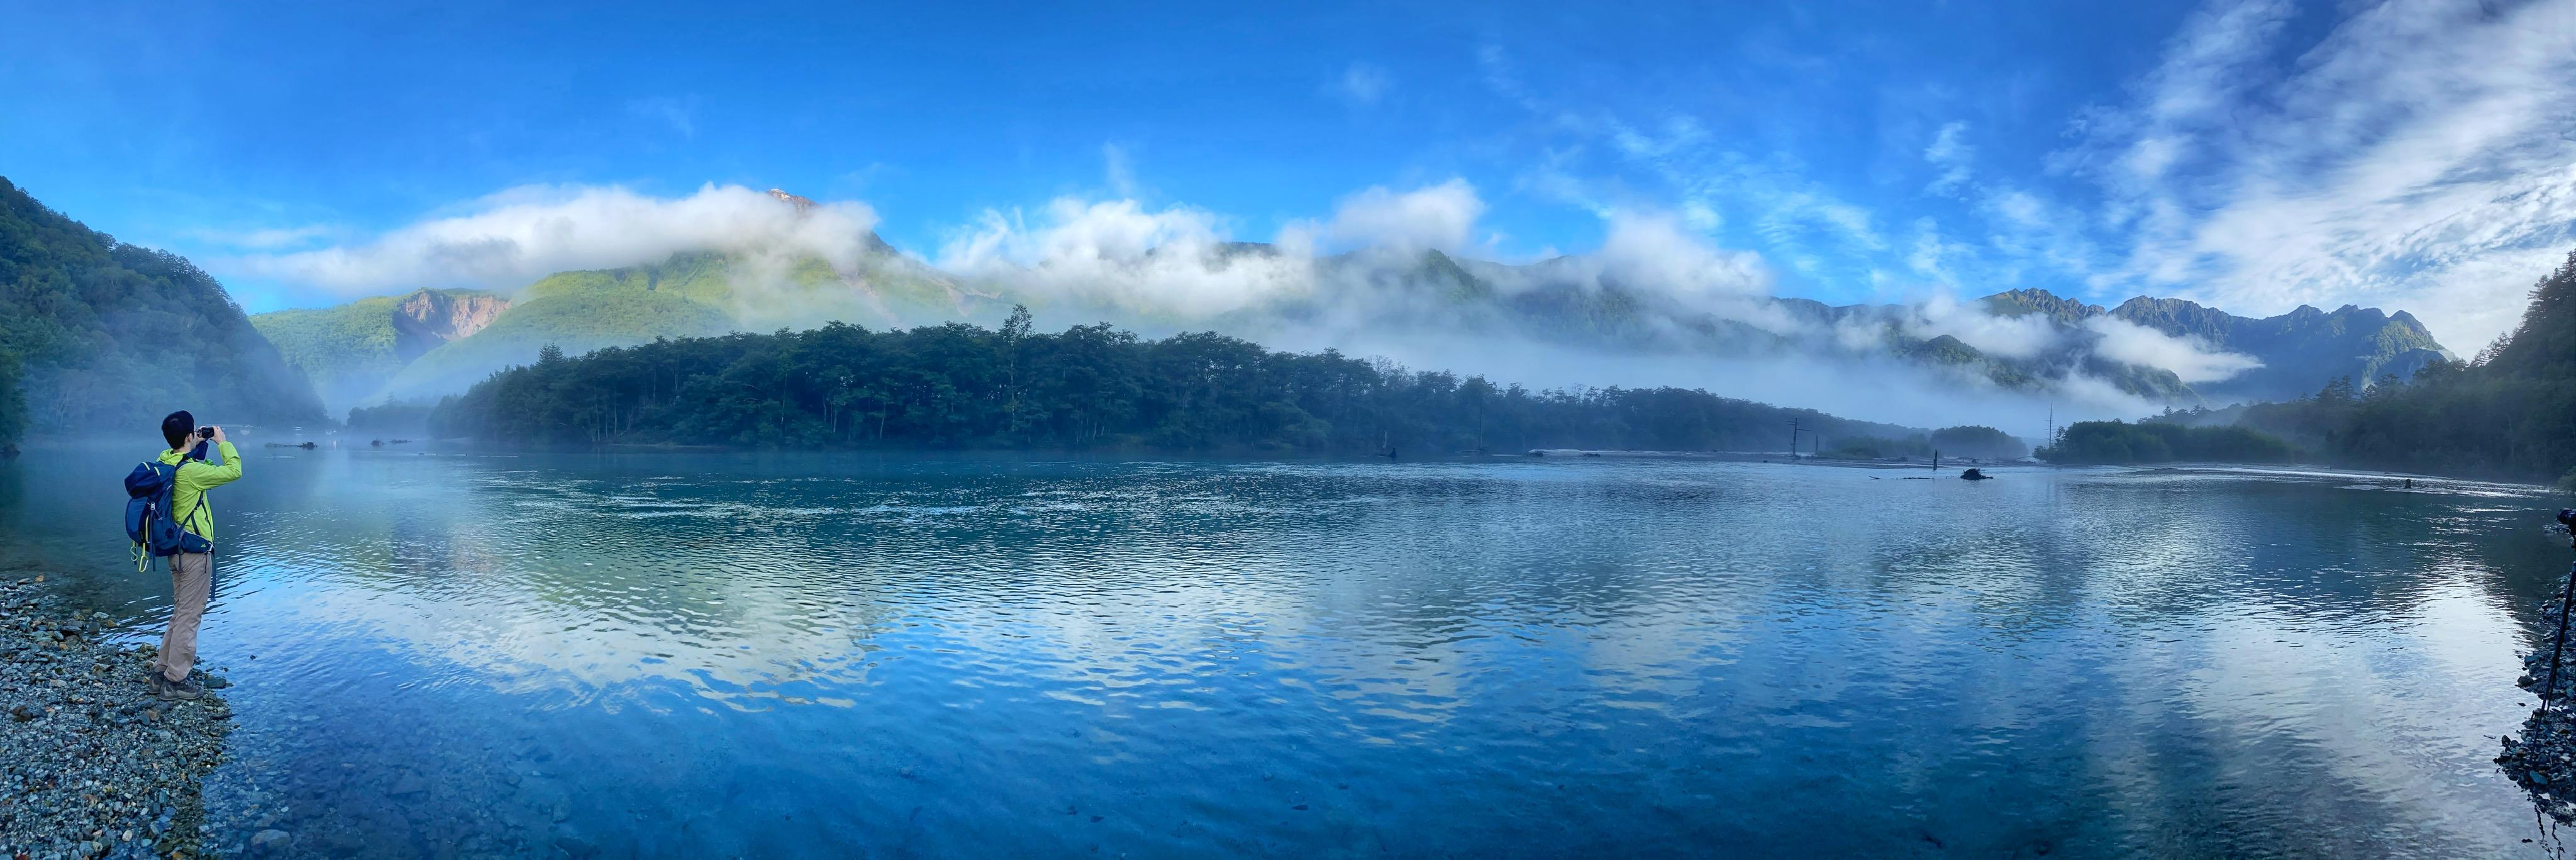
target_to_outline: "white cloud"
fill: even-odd
[[[1942,126],[1923,154],[1924,159],[1941,171],[1925,189],[1930,193],[1947,196],[1958,193],[1970,178],[1974,154],[1973,147],[1965,141],[1968,124],[1960,121],[1953,121]]]
[[[1015,210],[987,210],[972,226],[953,232],[938,256],[939,266],[962,275],[997,279],[1040,296],[1077,305],[1141,313],[1151,321],[1201,320],[1317,289],[1316,255],[1320,246],[1374,251],[1354,275],[1366,279],[1381,266],[1408,267],[1412,254],[1431,249],[1454,251],[1466,248],[1484,206],[1472,185],[1459,178],[1401,193],[1378,185],[1344,197],[1328,222],[1296,221],[1284,228],[1264,254],[1231,250],[1227,219],[1205,209],[1177,205],[1155,209],[1129,197],[1100,200],[1061,197],[1034,214]]]
[[[1916,337],[1927,339],[1948,335],[1984,353],[2011,358],[2029,358],[2058,345],[2062,335],[2046,318],[2039,315],[1999,316],[1986,312],[1982,307],[1963,303],[1945,290],[1909,306],[1901,323],[1906,331]]]
[[[1205,210],[1177,205],[1153,211],[1133,199],[1090,201],[1067,197],[1050,202],[1033,220],[1020,210],[987,210],[973,226],[957,231],[942,248],[938,263],[949,271],[973,277],[994,278],[1042,296],[1112,308],[1200,318],[1238,309],[1311,283],[1311,261],[1300,247],[1275,255],[1224,255],[1221,218]]]
[[[1910,270],[1916,275],[1946,287],[1955,287],[1959,281],[1952,270],[1957,263],[1974,255],[1975,249],[1961,243],[1951,241],[1944,237],[1935,219],[1927,216],[1916,220],[1914,242],[1906,261]]]
[[[1138,196],[1138,188],[1131,159],[1125,148],[1114,144],[1103,144],[1102,151],[1104,166],[1104,178],[1113,194],[1121,197],[1132,198]]]
[[[877,220],[870,207],[854,202],[826,203],[804,211],[749,188],[708,184],[686,198],[656,198],[618,187],[524,186],[469,203],[466,214],[428,219],[384,234],[370,243],[289,253],[241,256],[220,261],[217,268],[309,286],[340,295],[380,294],[424,286],[474,286],[512,290],[553,272],[654,263],[676,251],[703,250],[814,255],[847,269],[867,251],[866,236]]]
[[[1603,245],[1593,256],[1601,264],[1603,276],[1634,289],[1665,293],[1693,304],[1713,296],[1768,296],[1773,278],[1757,253],[1720,249],[1702,237],[1685,230],[1679,218],[1659,213],[1621,211],[1612,213]]]
[[[1323,229],[1324,236],[1346,245],[1404,250],[1435,249],[1454,252],[1467,246],[1475,222],[1486,208],[1473,186],[1462,179],[1455,179],[1400,194],[1376,185],[1341,200],[1333,219]]]
[[[2216,303],[2238,313],[2279,313],[2299,304],[2370,304],[2411,310],[2463,353],[2510,327],[2523,306],[2523,293],[2576,238],[2576,50],[2576,1],[2546,0],[2503,7],[2460,0],[2396,0],[2359,8],[2300,56],[2285,76],[2253,73],[2265,57],[2280,54],[2284,3],[2220,3],[2195,17],[2132,108],[2097,116],[2089,142],[2073,159],[2118,166],[2089,172],[2115,191],[2110,218],[2135,220],[2133,243],[2113,281]]]
[[[2249,356],[2214,349],[2195,338],[2179,338],[2117,318],[2103,316],[2085,320],[2085,327],[2100,336],[2094,347],[2095,354],[2112,360],[2173,371],[2185,384],[2221,381],[2262,366],[2262,362]]]
[[[1374,105],[1382,99],[1392,86],[1392,81],[1384,69],[1365,62],[1352,62],[1335,82],[1334,89],[1343,98],[1353,104],[1363,106]]]

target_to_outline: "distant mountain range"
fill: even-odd
[[[2385,374],[2404,379],[2436,359],[2458,360],[2414,316],[2401,310],[2393,314],[2347,304],[2329,313],[2305,304],[2284,315],[2250,319],[2180,299],[2137,297],[2109,309],[2061,298],[2041,290],[2018,290],[1987,297],[1984,305],[2002,315],[2040,314],[2060,324],[2075,325],[2100,317],[2118,319],[2179,338],[2191,338],[2214,348],[2255,358],[2263,364],[2224,379],[2191,386],[2203,398],[2220,403],[2289,399],[2313,393],[2337,377],[2349,377],[2356,386],[2366,387]]]
[[[1347,342],[1421,335],[1515,338],[1584,349],[1734,358],[1790,356],[1890,363],[2007,390],[2044,393],[2082,378],[2159,403],[2190,405],[2297,398],[2342,375],[2364,385],[2386,372],[2405,377],[2430,360],[2450,355],[2412,315],[2346,306],[2330,313],[2307,307],[2272,318],[2246,318],[2178,299],[2137,298],[2108,309],[2031,288],[1997,293],[1961,309],[1915,305],[1829,305],[1804,299],[1733,295],[1689,300],[1632,285],[1579,256],[1515,265],[1458,258],[1434,250],[1412,254],[1364,251],[1317,259],[1297,274],[1306,285],[1210,319],[1174,321],[1155,309],[1015,286],[1009,277],[966,278],[939,271],[870,236],[871,251],[856,271],[837,272],[817,259],[765,261],[739,254],[686,252],[649,266],[557,273],[510,299],[431,290],[326,309],[263,314],[254,321],[319,384],[335,410],[368,403],[435,399],[509,365],[527,363],[548,342],[571,354],[654,339],[816,325],[832,318],[883,328],[962,320],[992,323],[1012,303],[1026,303],[1058,318],[1106,319],[1141,329],[1209,328],[1256,339]],[[1220,276],[1232,267],[1288,264],[1279,249],[1256,243],[1228,243],[1203,250],[1199,264]],[[2131,354],[2142,331],[2165,352],[2223,368],[2216,379],[2186,379],[2180,371],[2213,374]],[[444,326],[402,347],[400,325],[428,326],[425,309]],[[348,347],[363,323],[367,348]],[[312,323],[347,315],[362,322]]]
[[[1289,275],[1263,282],[1296,284],[1214,317],[1187,317],[1138,299],[1120,284],[1072,285],[987,271],[969,277],[941,271],[869,234],[861,260],[840,270],[816,258],[713,251],[682,252],[652,264],[556,273],[510,293],[426,288],[329,307],[278,311],[227,324],[221,288],[174,256],[114,245],[0,183],[0,202],[22,227],[0,240],[1,283],[49,270],[62,285],[116,266],[214,297],[185,300],[186,329],[227,339],[206,365],[236,367],[225,386],[294,389],[299,369],[315,394],[248,395],[234,413],[298,415],[318,401],[336,416],[357,405],[434,400],[556,345],[570,354],[670,337],[809,327],[835,319],[882,329],[962,321],[993,324],[1015,303],[1057,322],[1106,320],[1145,332],[1208,328],[1259,340],[1342,346],[1427,334],[1534,342],[1617,353],[1732,359],[1786,356],[1877,364],[1999,389],[2044,394],[2084,380],[2154,401],[2184,406],[2298,398],[2341,376],[2363,385],[2385,373],[2403,377],[2448,352],[2412,315],[2347,306],[2330,312],[2304,306],[2281,316],[2248,319],[2182,300],[2141,297],[2107,308],[2033,289],[2006,291],[1955,308],[1933,304],[1841,305],[1756,295],[1677,295],[1587,256],[1511,265],[1423,252],[1362,251],[1306,260],[1259,243],[1227,243],[1194,250],[1194,265],[1215,276],[1240,266],[1268,266]],[[23,312],[16,336],[0,330],[0,350],[15,351],[29,366],[23,398],[41,420],[70,420],[80,411],[60,381],[114,365],[120,375],[147,375],[167,349],[124,334],[157,316],[114,313],[111,307],[60,318]],[[64,242],[28,235],[70,229],[86,237],[88,257],[66,263],[39,259]],[[782,204],[808,209],[811,201],[773,191]]]
[[[1993,294],[1962,310],[1923,305],[1830,305],[1806,299],[1735,295],[1684,301],[1659,290],[1637,288],[1581,258],[1563,257],[1522,266],[1458,259],[1432,250],[1394,267],[1366,252],[1322,260],[1315,291],[1231,314],[1224,326],[1260,333],[1298,325],[1510,335],[1570,346],[1743,358],[1788,355],[1855,360],[1885,360],[2012,390],[2039,392],[2085,377],[2153,401],[2188,404],[2295,399],[2345,375],[2364,387],[2384,373],[2404,378],[2435,358],[2454,358],[2414,316],[2346,306],[2330,313],[2306,306],[2271,318],[2242,318],[2185,300],[2138,297],[2109,309],[2030,288]],[[1223,252],[1234,259],[1271,253],[1265,246],[1237,246]],[[2178,370],[2220,377],[2187,381]],[[2161,352],[2187,359],[2160,365]]]

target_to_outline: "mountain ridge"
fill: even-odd
[[[320,423],[327,418],[305,378],[259,333],[222,285],[181,256],[118,241],[41,204],[25,190],[0,176],[0,443],[11,442],[27,431],[53,433],[100,428],[131,431],[138,444],[156,437],[151,430],[171,410],[189,409],[203,421],[244,425]]]
[[[2004,321],[2035,316],[2044,323],[2022,343],[1975,336],[1920,304],[1833,304],[1797,297],[1718,295],[1692,300],[1636,285],[1592,258],[1562,256],[1520,265],[1486,261],[1430,250],[1410,253],[1363,249],[1313,259],[1310,287],[1268,296],[1210,319],[1158,320],[1154,309],[1104,297],[1072,298],[1045,290],[1014,290],[1008,273],[967,279],[931,267],[869,233],[860,265],[843,273],[815,258],[776,260],[738,252],[684,251],[652,264],[554,273],[523,288],[482,330],[440,343],[399,370],[363,402],[432,399],[501,368],[530,360],[549,341],[571,354],[669,337],[808,327],[832,318],[883,327],[997,319],[1000,309],[1019,302],[1048,315],[1117,319],[1123,325],[1175,329],[1203,327],[1249,337],[1271,337],[1302,326],[1348,340],[1372,333],[1517,336],[1573,347],[1734,358],[1792,354],[1846,361],[1897,360],[1963,382],[2040,395],[2087,378],[2148,401],[2183,405],[2295,398],[2341,375],[2367,382],[2386,372],[2403,377],[2448,353],[2412,315],[2347,306],[2331,313],[2304,306],[2286,315],[2252,319],[2182,299],[2138,296],[2108,308],[2038,288],[2006,289],[1966,304]],[[2104,352],[2109,335],[2101,321],[2117,319],[2183,342],[2167,350],[2240,352],[2261,364],[2226,377],[2188,383],[2175,368],[2126,361]],[[1196,248],[1200,264],[1217,273],[1238,265],[1280,265],[1286,253],[1268,243],[1228,242]],[[804,211],[812,202],[774,188],[769,195]],[[306,372],[331,377],[332,369],[316,365]]]
[[[2253,356],[2265,363],[2229,378],[2195,386],[2204,396],[2219,400],[2283,400],[2307,394],[2338,377],[2348,377],[2365,388],[2386,374],[2405,380],[2432,360],[2457,360],[2414,315],[2346,304],[2330,312],[2303,303],[2287,313],[2266,317],[2244,317],[2185,299],[2136,296],[2108,309],[2060,297],[2043,290],[2017,290],[1981,299],[1990,307],[2011,308],[2077,322],[2096,317],[2118,319],[2176,337],[2192,338],[2217,349]]]

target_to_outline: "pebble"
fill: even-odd
[[[0,607],[16,607],[9,623],[0,624],[0,711],[10,715],[0,733],[0,859],[170,856],[175,851],[193,857],[209,853],[199,839],[205,820],[201,791],[204,777],[221,759],[232,719],[227,704],[213,695],[168,711],[147,689],[149,645],[129,650],[98,641],[114,629],[105,613],[66,612],[36,578],[0,582]]]

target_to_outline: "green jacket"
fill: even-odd
[[[233,444],[227,441],[215,446],[222,465],[204,461],[183,461],[184,453],[178,450],[169,450],[161,453],[158,459],[161,464],[178,464],[172,496],[173,516],[183,518],[179,521],[185,530],[212,542],[214,538],[212,511],[205,503],[204,492],[237,479],[242,475],[241,461]]]

